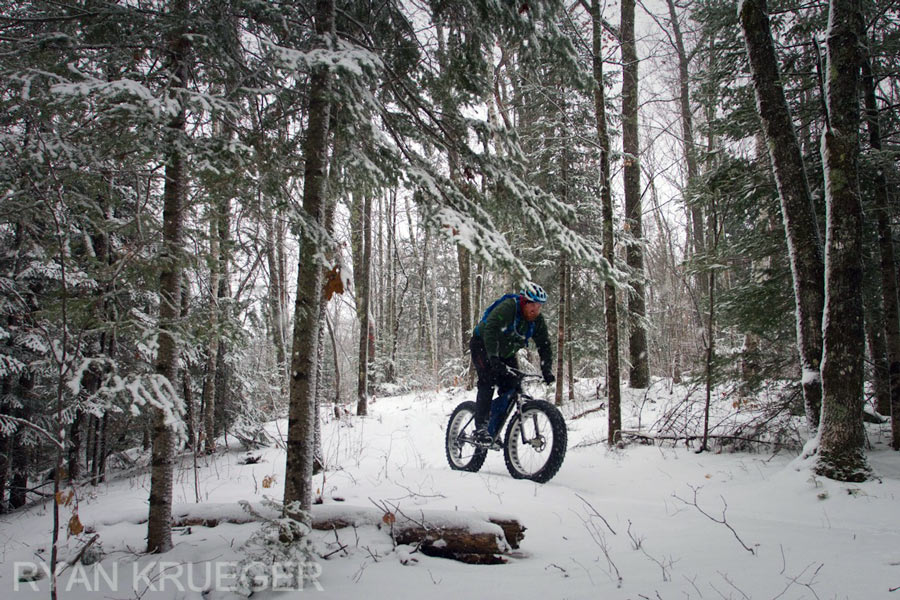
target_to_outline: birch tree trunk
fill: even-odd
[[[185,136],[186,113],[180,93],[187,86],[189,40],[184,29],[174,33],[169,50],[173,76],[171,98],[179,107],[178,112],[168,125],[168,132],[165,174],[163,218],[163,239],[160,257],[160,299],[158,348],[155,371],[171,382],[167,389],[174,392],[177,375],[178,349],[174,333],[181,307],[180,303],[182,268],[183,204],[186,197],[185,164],[181,137]],[[152,418],[151,476],[147,533],[147,551],[151,553],[164,553],[172,548],[171,523],[175,436],[163,410],[154,408]],[[190,10],[189,0],[173,0],[171,12],[179,22],[185,23]],[[177,404],[178,399],[174,397],[160,400]]]
[[[602,58],[602,21],[599,0],[591,0],[592,24],[592,56],[593,77],[595,82],[594,99],[596,123],[600,149],[600,171],[603,251],[604,257],[612,268],[615,260],[613,223],[613,206],[610,186],[609,165],[610,142],[605,111],[605,99]],[[605,282],[604,287],[607,353],[608,419],[608,443],[614,446],[621,438],[621,392],[619,376],[619,340],[616,290],[612,282]]]
[[[862,207],[858,186],[859,128],[859,90],[863,23],[859,0],[830,0],[826,71],[827,126],[823,138],[823,166],[825,173],[826,215],[826,278],[824,342],[822,365],[823,408],[819,436],[819,450],[815,470],[818,474],[841,481],[862,481],[872,475],[864,453],[865,434],[862,421],[864,336],[862,300],[859,293],[862,288]]]
[[[631,272],[631,286],[633,290],[628,296],[629,338],[629,355],[630,359],[629,384],[631,388],[646,389],[649,384],[649,362],[646,327],[644,323],[646,314],[644,257],[643,250],[642,205],[641,201],[638,117],[638,61],[635,39],[635,0],[623,0],[621,6],[621,25],[620,29],[623,67],[622,131],[624,164],[625,223],[631,238],[626,247],[626,260]]]
[[[312,480],[314,445],[316,382],[319,305],[322,286],[322,270],[316,258],[316,240],[311,231],[302,234],[299,260],[291,359],[289,417],[284,496],[284,510],[286,515],[309,524],[313,492]],[[308,120],[307,134],[303,147],[305,162],[304,175],[303,208],[307,216],[317,224],[322,224],[326,189],[328,137],[330,109],[329,92],[331,76],[326,66],[317,66],[313,71],[309,81]],[[315,28],[318,47],[328,47],[335,28],[335,0],[316,0]]]
[[[781,82],[767,13],[766,0],[745,0],[741,6],[740,19],[750,64],[757,105],[781,202],[782,214],[790,257],[796,307],[797,336],[802,372],[802,383],[807,422],[812,432],[819,424],[822,394],[820,368],[822,353],[822,318],[824,303],[824,266],[819,233],[801,152]]]

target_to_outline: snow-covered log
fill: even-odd
[[[477,564],[494,564],[505,562],[502,556],[519,547],[526,528],[513,516],[467,511],[431,510],[406,510],[396,507],[366,507],[330,504],[313,506],[311,528],[326,531],[355,527],[376,527],[389,534],[396,544],[414,546],[425,555],[444,557]],[[173,511],[173,527],[185,527],[196,526],[215,527],[224,522],[238,524],[254,522],[255,516],[234,504],[207,504],[177,504]],[[275,512],[265,507],[253,506],[257,514],[277,516]],[[120,514],[116,520],[129,520]]]
[[[331,505],[320,505],[313,508],[312,528],[322,530],[339,529],[350,526],[376,526],[388,532],[397,544],[406,544],[415,546],[426,555],[450,558],[476,564],[494,564],[505,562],[502,556],[519,547],[519,543],[524,537],[525,528],[513,517],[472,512],[430,510],[426,511],[408,511],[362,507]]]

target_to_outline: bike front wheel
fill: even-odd
[[[543,400],[534,400],[524,403],[521,412],[514,414],[507,427],[505,436],[504,455],[507,468],[512,477],[519,479],[527,479],[540,483],[548,482],[560,470],[567,448],[567,431],[563,416],[555,406]]]
[[[445,438],[445,451],[450,469],[472,472],[478,472],[485,461],[487,450],[476,446],[472,441],[475,430],[475,402],[467,401],[457,406],[451,414],[447,426]]]

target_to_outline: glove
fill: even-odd
[[[508,376],[508,371],[507,366],[499,357],[495,356],[490,358],[490,368],[491,374],[495,382],[500,382]]]
[[[542,374],[544,383],[548,385],[554,383],[556,379],[552,372],[551,367],[548,365],[542,368]]]
[[[495,356],[490,359],[491,374],[493,378],[495,385],[502,388],[511,388],[516,386],[516,379],[513,373],[509,370],[507,365],[500,358]]]

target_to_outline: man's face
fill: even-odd
[[[527,302],[522,309],[524,317],[527,321],[534,321],[541,312],[542,304],[537,302]]]

